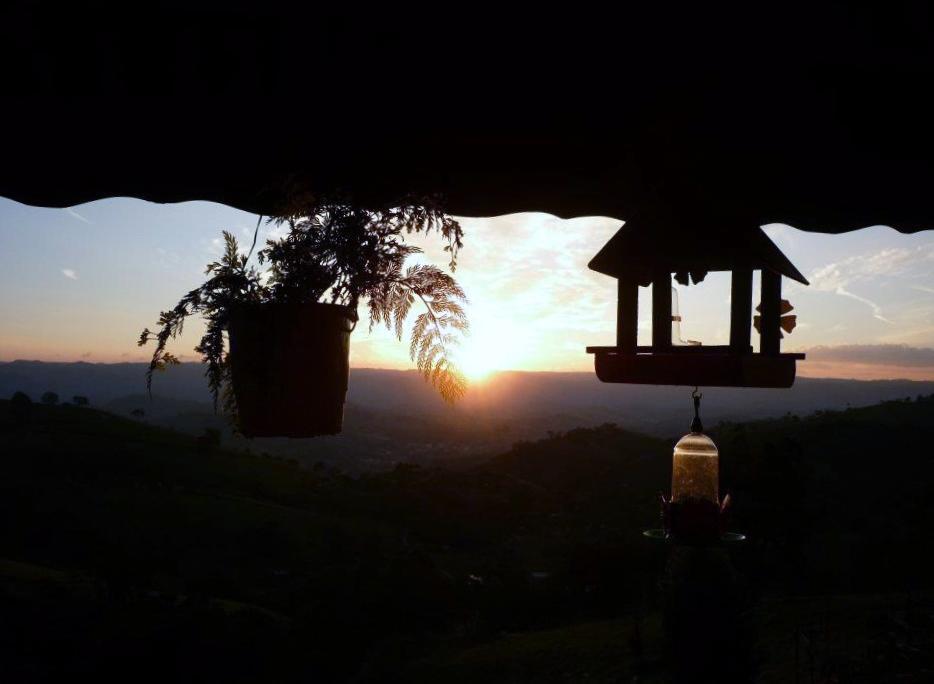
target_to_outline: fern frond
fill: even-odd
[[[426,336],[428,329],[431,324],[431,318],[430,313],[426,312],[421,314],[417,317],[412,329],[410,339],[410,344],[409,355],[413,360],[416,356],[417,350],[421,340]]]
[[[282,238],[266,240],[266,246],[255,254],[266,270],[263,276],[248,264],[250,254],[241,254],[237,239],[230,231],[222,231],[224,249],[220,257],[206,266],[207,281],[181,298],[175,308],[160,314],[156,330],[143,329],[137,344],[156,343],[147,374],[147,385],[151,390],[152,373],[178,361],[165,349],[169,341],[182,333],[188,316],[199,314],[209,323],[197,349],[206,365],[205,374],[217,408],[220,395],[224,393],[224,406],[230,406],[228,362],[224,336],[232,307],[243,303],[332,301],[356,308],[361,299],[367,301],[371,327],[383,324],[401,340],[413,306],[420,300],[426,309],[413,320],[409,352],[421,372],[448,401],[461,395],[466,385],[451,363],[448,348],[457,342],[451,333],[466,331],[465,293],[450,275],[431,265],[404,266],[408,257],[423,252],[418,246],[406,244],[404,234],[440,232],[453,271],[464,233],[458,221],[443,212],[436,197],[407,200],[388,208],[366,209],[347,201],[315,197],[298,191],[290,199],[289,210],[266,221],[288,229]]]
[[[461,289],[451,277],[432,266],[419,265],[408,268],[405,276],[399,283],[400,289],[405,288],[413,303],[416,296],[421,300],[426,310],[417,317],[412,328],[410,343],[410,356],[425,379],[436,388],[446,401],[453,402],[463,395],[467,387],[466,379],[455,366],[450,355],[450,349],[458,343],[460,339],[450,331],[465,332],[467,327],[467,319],[461,302],[466,300]],[[397,317],[397,331],[402,332]]]

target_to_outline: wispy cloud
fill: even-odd
[[[839,286],[833,291],[839,295],[851,298],[870,307],[873,312],[873,317],[885,323],[891,324],[892,322],[884,316],[881,307],[873,301],[855,294],[847,290],[843,286]]]
[[[73,269],[69,268],[65,268],[60,271],[65,277],[73,280],[77,280],[78,278],[77,272]]]
[[[93,224],[90,220],[80,214],[72,208],[65,208],[64,211],[74,218],[78,220],[87,224]]]
[[[155,251],[154,263],[158,265],[161,268],[168,270],[176,270],[181,261],[181,257],[179,253],[173,250],[169,250],[162,247],[157,247]]]
[[[853,280],[879,276],[911,275],[915,271],[927,272],[934,257],[934,244],[907,248],[891,248],[850,257],[839,262],[834,262],[815,270],[813,278],[819,281],[831,278],[849,282]]]
[[[890,248],[870,253],[853,256],[838,262],[830,263],[815,270],[810,277],[812,287],[818,290],[831,292],[854,300],[864,304],[871,309],[873,317],[886,323],[892,323],[885,315],[881,306],[875,301],[852,291],[852,285],[860,283],[878,282],[878,278],[909,277],[928,274],[934,254],[934,245],[924,245],[912,248]],[[913,289],[928,292],[934,292],[930,287],[911,285]]]

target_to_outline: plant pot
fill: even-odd
[[[349,338],[355,324],[356,312],[348,306],[321,303],[303,304],[274,303],[242,306],[232,310],[229,323],[230,367],[234,394],[236,398],[240,430],[245,437],[288,437],[299,438],[340,433],[349,372]]]

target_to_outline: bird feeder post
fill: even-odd
[[[780,354],[781,324],[781,284],[782,275],[764,267],[761,272],[761,306],[760,341],[760,353],[765,355],[776,356]]]
[[[745,354],[751,351],[752,300],[753,280],[753,272],[751,268],[738,268],[732,271],[731,294],[730,348],[734,353]]]
[[[671,272],[667,271],[657,273],[653,280],[652,289],[652,347],[654,352],[664,352],[672,348],[672,299]]]
[[[621,277],[618,282],[617,317],[617,346],[621,352],[635,354],[637,350],[638,312],[638,283]]]

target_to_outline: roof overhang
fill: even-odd
[[[808,7],[807,13],[729,8],[578,10],[467,10],[454,16],[402,10],[300,9],[270,3],[176,4],[132,16],[125,11],[27,4],[3,11],[4,142],[0,195],[41,206],[66,206],[110,196],[133,196],[160,202],[208,199],[258,213],[276,213],[293,192],[340,193],[362,204],[390,203],[410,194],[441,193],[453,214],[478,217],[537,210],[565,217],[601,215],[625,219],[689,206],[692,214],[683,229],[705,225],[751,227],[779,221],[807,230],[838,232],[882,223],[907,232],[934,227],[934,126],[932,43],[927,16],[904,7],[875,10]]]

